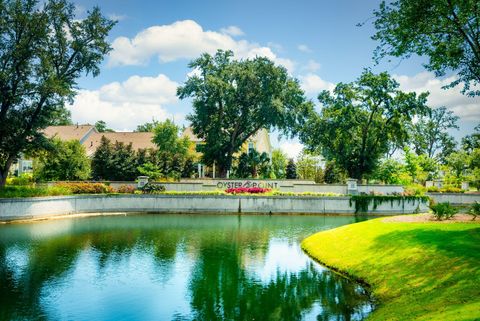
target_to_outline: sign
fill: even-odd
[[[216,185],[217,189],[239,188],[250,188],[254,187],[259,188],[263,188],[276,189],[280,187],[278,183],[279,182],[269,181],[235,181],[229,180],[227,181],[218,181]]]

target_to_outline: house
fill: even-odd
[[[148,132],[98,132],[93,125],[87,124],[80,125],[57,126],[48,126],[43,132],[46,137],[51,138],[57,138],[64,141],[73,140],[78,140],[86,149],[87,156],[92,157],[100,144],[102,136],[108,139],[113,143],[121,142],[127,145],[131,143],[134,150],[156,148],[156,146],[152,141],[154,133]],[[260,154],[264,152],[271,156],[272,146],[271,148],[269,135],[267,130],[261,129],[246,142],[242,148],[242,152],[248,152],[253,149],[257,150]],[[21,156],[13,170],[19,174],[33,171],[32,160],[22,158]],[[195,145],[198,153],[198,146],[205,143],[195,135],[191,127],[186,127],[181,135],[188,137]],[[198,169],[199,177],[209,176],[213,176],[214,168],[211,169],[202,164],[198,164]]]
[[[272,148],[268,131],[265,129],[260,129],[256,134],[252,136],[244,143],[240,152],[249,152],[254,149],[259,153],[263,153],[264,152],[268,154],[269,158],[271,158]],[[195,149],[198,153],[200,149],[198,147],[205,143],[202,139],[198,138],[193,132],[192,127],[186,127],[183,132],[181,136],[188,137],[195,145]],[[212,169],[203,164],[199,163],[198,166],[198,176],[203,177],[208,176],[215,177],[215,165]]]

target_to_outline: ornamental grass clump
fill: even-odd
[[[239,187],[241,188],[230,188],[225,190],[226,193],[229,194],[264,194],[272,191],[272,190],[268,188],[252,187],[247,188],[243,187]]]
[[[436,204],[434,203],[430,205],[430,209],[431,209],[435,218],[440,221],[441,220],[445,219],[447,220],[453,217],[458,211],[455,207],[453,207],[449,202],[445,202],[443,203],[438,203]]]
[[[480,203],[476,201],[472,206],[470,210],[467,212],[468,214],[473,216],[472,221],[476,219],[477,216],[480,216]]]

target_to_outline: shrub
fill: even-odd
[[[145,184],[141,190],[142,190],[142,193],[147,194],[154,194],[164,192],[166,189],[164,185],[156,184],[152,183],[149,183]]]
[[[434,216],[437,220],[448,219],[452,218],[458,211],[448,202],[443,202],[445,203],[440,203],[434,204],[434,203],[430,205],[430,209],[432,210]]]
[[[479,217],[480,213],[480,203],[476,201],[472,206],[469,212],[467,213],[473,216],[473,219],[471,220],[475,220],[478,215]]]
[[[463,193],[465,192],[461,189],[457,187],[451,186],[447,186],[440,189],[440,192],[445,193]]]
[[[406,187],[404,193],[405,196],[422,196],[426,192],[426,188],[423,186],[419,184],[413,184]]]
[[[72,194],[71,190],[67,189],[63,187],[54,186],[50,187],[44,187],[22,186],[6,186],[0,190],[0,198],[10,198],[31,197],[52,196],[67,195]]]
[[[33,175],[30,173],[24,173],[17,177],[12,177],[7,179],[7,184],[9,185],[20,186],[24,186],[33,184]]]
[[[135,193],[136,188],[134,186],[130,185],[122,185],[118,187],[116,191],[118,193],[132,194]]]
[[[55,186],[65,188],[70,190],[72,194],[94,194],[113,193],[115,189],[102,183],[77,182],[62,182],[60,183],[56,183]]]
[[[244,188],[246,187],[242,187],[238,188],[230,188],[225,190],[226,193],[229,194],[261,194],[271,192],[271,189],[267,188],[254,187]]]
[[[431,186],[427,188],[427,192],[440,192],[440,189],[436,186]]]

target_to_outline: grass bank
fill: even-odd
[[[379,304],[368,320],[480,320],[480,223],[455,223],[449,224],[427,223],[409,223],[383,222],[383,218],[345,226],[318,233],[309,237],[302,242],[302,247],[309,255],[328,266],[338,270],[369,284]]]

